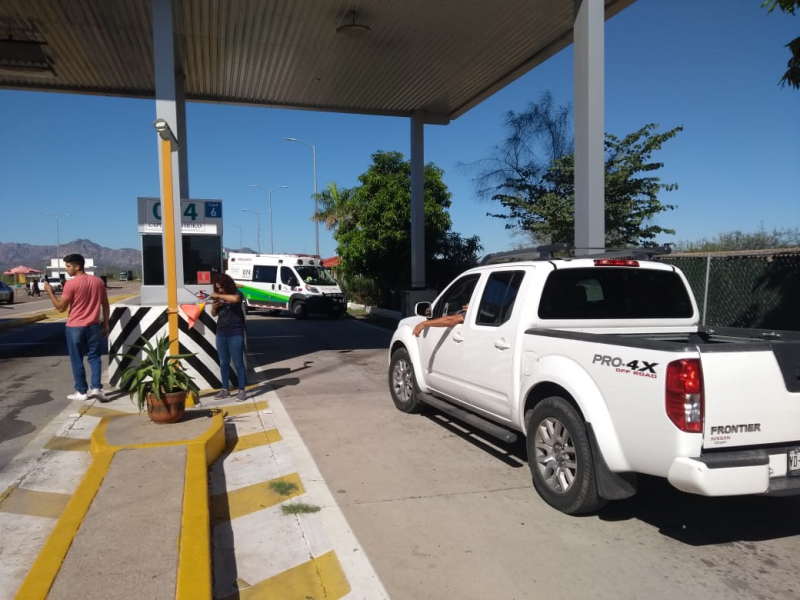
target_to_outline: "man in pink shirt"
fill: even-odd
[[[93,396],[103,402],[108,400],[102,389],[102,381],[101,346],[103,338],[108,335],[109,319],[109,304],[103,279],[84,273],[85,260],[81,254],[70,254],[64,257],[67,274],[72,278],[65,283],[60,299],[56,298],[49,283],[45,281],[44,288],[58,312],[69,311],[66,327],[66,337],[73,374],[76,392],[67,396],[71,400],[86,400]],[[84,356],[88,359],[91,372],[91,389],[87,386]]]

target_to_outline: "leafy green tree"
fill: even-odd
[[[675,250],[679,252],[709,252],[757,250],[800,247],[800,232],[799,228],[776,229],[770,232],[765,230],[762,225],[757,232],[743,232],[738,230],[729,232],[720,233],[713,239],[704,238],[700,240],[688,242],[680,242],[675,245]]]
[[[796,89],[800,89],[800,36],[785,45],[789,50],[791,55],[787,65],[787,70],[781,79],[779,83],[781,87],[788,85]],[[800,9],[800,0],[765,0],[761,7],[768,7],[768,12],[771,13],[778,8],[785,13],[795,16],[796,10]]]
[[[378,285],[381,307],[399,307],[399,292],[411,285],[411,235],[410,230],[411,208],[411,166],[399,152],[378,152],[372,154],[372,163],[367,171],[359,177],[360,185],[350,189],[337,191],[340,201],[332,227],[341,263],[339,269],[346,279],[364,277],[372,279]],[[442,179],[444,171],[430,163],[424,166],[424,208],[426,271],[432,284],[438,278],[450,278],[477,262],[477,253],[482,249],[477,236],[465,239],[451,231],[451,220],[447,210],[451,204],[451,195]],[[327,223],[325,204],[316,218]]]
[[[340,222],[352,219],[354,215],[350,212],[353,208],[350,199],[351,190],[347,189],[340,190],[335,182],[329,182],[325,190],[317,194],[318,209],[312,220],[324,223],[327,230],[331,230],[337,227]]]
[[[527,231],[534,242],[553,242],[574,241],[574,158],[570,125],[571,110],[568,106],[556,107],[549,93],[545,93],[537,103],[531,103],[524,113],[509,112],[505,121],[510,133],[503,144],[493,149],[493,156],[478,163],[478,173],[475,179],[478,193],[500,203],[506,212],[487,214],[510,221],[505,228]],[[609,133],[605,137],[605,227],[607,247],[650,245],[659,234],[673,234],[674,230],[662,228],[652,222],[653,217],[676,206],[660,202],[659,192],[677,190],[677,184],[664,184],[654,173],[664,165],[651,159],[652,155],[683,128],[678,127],[659,133],[655,124],[649,124],[621,139]]]

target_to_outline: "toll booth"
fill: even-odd
[[[197,295],[201,290],[210,293],[210,275],[223,270],[223,250],[222,201],[186,199],[181,201],[181,247],[183,255],[183,281],[178,281],[178,319],[180,352],[195,354],[185,361],[188,371],[201,389],[215,389],[220,387],[218,360],[215,341],[216,323],[207,307]],[[117,303],[112,306],[109,337],[109,383],[113,386],[118,384],[123,370],[131,360],[124,355],[143,338],[154,340],[168,333],[167,296],[165,273],[161,205],[161,199],[140,197],[138,201],[138,225],[142,255],[142,285],[138,303]],[[238,385],[235,375],[231,372],[231,385]]]
[[[221,200],[184,199],[181,203],[181,237],[183,260],[183,281],[178,281],[178,302],[193,302],[197,291],[209,289],[211,275],[223,271],[223,213]],[[138,230],[140,235],[142,262],[142,277],[141,300],[142,304],[166,303],[166,293],[162,228],[161,202],[160,198],[149,198],[139,197],[138,202]]]

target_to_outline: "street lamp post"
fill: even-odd
[[[315,243],[316,255],[319,256],[319,221],[316,219],[318,211],[317,186],[316,150],[316,146],[296,138],[288,137],[284,137],[284,141],[297,142],[311,148],[313,153],[313,172],[314,194],[315,238]]]
[[[233,223],[233,227],[235,227],[239,229],[240,233],[240,240],[239,249],[241,252],[242,246],[243,248],[242,237],[242,227],[238,225],[234,224]]]
[[[274,243],[273,220],[273,215],[271,199],[273,191],[284,188],[288,188],[290,186],[284,185],[279,186],[269,189],[267,189],[260,185],[254,185],[252,184],[247,187],[256,187],[268,192],[268,205],[270,224],[270,232],[271,254],[274,254]]]
[[[258,247],[258,253],[261,254],[261,240],[260,217],[260,211],[249,209],[242,209],[243,212],[254,212],[257,216],[257,225]]]
[[[52,216],[56,219],[57,241],[57,276],[60,280],[60,264],[61,260],[60,251],[60,243],[59,220],[60,217],[71,216],[70,213],[57,214],[45,212],[43,212],[42,215]],[[45,277],[48,275],[45,271]]]

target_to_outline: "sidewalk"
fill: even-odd
[[[126,394],[105,404],[85,404],[70,416],[24,473],[0,493],[0,597],[25,599],[240,598],[379,600],[388,597],[274,392],[260,387],[250,390],[248,402],[202,400],[204,405],[188,410],[180,424],[156,425],[138,413]]]

